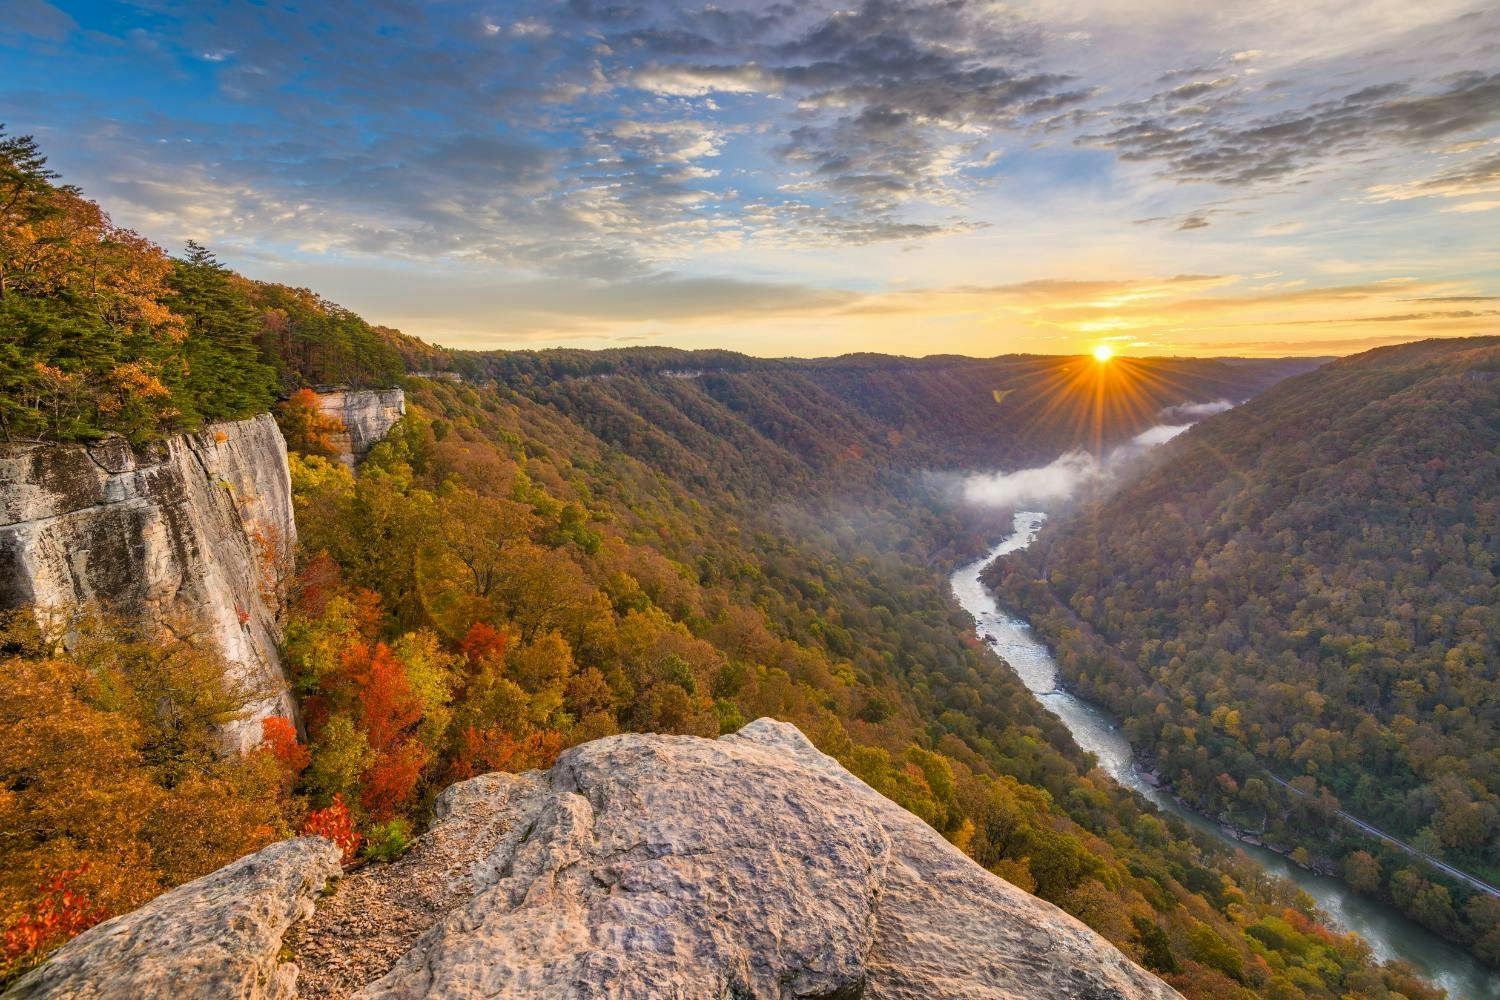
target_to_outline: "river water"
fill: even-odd
[[[1049,651],[1025,621],[1000,608],[991,592],[979,581],[982,570],[996,559],[1029,546],[1047,515],[1039,512],[1016,513],[1013,532],[982,558],[957,570],[950,580],[956,600],[974,617],[978,636],[1007,663],[1044,706],[1063,721],[1080,747],[1096,756],[1100,767],[1122,784],[1143,794],[1158,806],[1234,845],[1274,874],[1291,880],[1315,899],[1331,923],[1362,935],[1381,959],[1401,958],[1448,991],[1455,1000],[1500,1000],[1500,978],[1470,956],[1381,903],[1360,896],[1333,878],[1311,874],[1271,851],[1241,843],[1146,782],[1137,769],[1128,741],[1109,715],[1059,687],[1056,664]]]

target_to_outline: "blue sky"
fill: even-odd
[[[452,346],[722,346],[762,354],[1074,351],[1105,339],[1130,353],[1338,353],[1399,339],[1500,330],[1500,9],[1467,2],[1134,3],[1082,0],[1038,4],[959,0],[686,3],[655,0],[321,3],[10,0],[0,28],[0,122],[38,138],[58,169],[125,224],[173,249],[193,237],[251,276],[309,286],[379,322]]]

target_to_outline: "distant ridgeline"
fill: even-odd
[[[985,540],[965,516],[924,491],[921,471],[1005,467],[1121,440],[1159,421],[1161,409],[1186,402],[1244,398],[1309,363],[1116,360],[1106,367],[1070,358],[757,360],[724,352],[447,352],[372,325],[305,292],[242,280],[193,247],[183,261],[116,227],[75,191],[55,186],[29,141],[6,139],[0,155],[0,377],[0,433],[13,440],[18,481],[29,478],[34,450],[61,449],[96,466],[103,500],[137,502],[113,484],[153,486],[144,459],[164,448],[203,472],[224,524],[250,524],[271,505],[229,467],[235,440],[205,427],[185,451],[182,431],[278,406],[297,541],[295,576],[275,595],[284,664],[301,718],[267,717],[250,752],[225,758],[217,730],[245,716],[245,692],[225,688],[223,667],[177,636],[137,637],[90,622],[69,648],[24,629],[0,637],[0,983],[87,927],[298,830],[334,837],[348,860],[399,858],[447,785],[484,772],[548,768],[564,748],[627,731],[718,737],[764,715],[792,723],[854,775],[917,816],[989,872],[1066,910],[1192,1000],[1435,997],[1405,969],[1374,963],[1361,943],[1326,931],[1308,900],[1108,779],[973,633],[946,589],[945,564]],[[401,379],[407,412],[353,471],[337,459],[360,445],[306,387],[379,386]],[[99,558],[123,533],[107,532],[38,566],[60,579],[71,557]],[[115,432],[144,447],[59,445]],[[1101,378],[1131,389],[1092,411]],[[228,628],[257,628],[247,609],[225,603]],[[400,411],[378,394],[366,412],[384,422]],[[245,586],[280,577],[246,571]]]
[[[1500,898],[1357,829],[1356,819],[1493,886],[1500,883],[1500,337],[1423,342],[1371,351],[1286,381],[1233,411],[1208,419],[1162,448],[1149,469],[1097,505],[1045,530],[1039,542],[995,571],[1003,599],[1023,609],[1055,648],[1068,682],[1126,718],[1132,740],[1158,758],[1162,778],[1195,806],[1287,850],[1304,863],[1337,869],[1354,887],[1389,900],[1420,921],[1500,965]]]

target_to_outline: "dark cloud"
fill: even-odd
[[[797,120],[773,148],[787,163],[807,171],[806,191],[817,190],[843,202],[846,213],[879,217],[916,198],[950,199],[956,196],[956,179],[966,171],[965,157],[975,153],[994,132],[1078,104],[1094,93],[1070,76],[1026,68],[1042,50],[1037,31],[973,0],[869,0],[853,5],[776,8],[758,18],[721,10],[688,18],[669,32],[630,31],[625,36],[653,57],[633,79],[644,89],[677,94],[764,92],[797,100]]]
[[[1186,118],[1155,113],[1114,115],[1110,127],[1081,136],[1079,143],[1114,150],[1122,160],[1159,163],[1164,174],[1185,181],[1207,181],[1227,185],[1245,185],[1286,180],[1298,172],[1337,158],[1371,152],[1392,144],[1409,146],[1453,139],[1500,122],[1500,73],[1464,72],[1426,88],[1405,81],[1363,87],[1340,97],[1315,101],[1304,107],[1270,114],[1258,112],[1242,89],[1228,85],[1208,87],[1217,95]],[[1172,100],[1191,84],[1164,93],[1146,104]]]

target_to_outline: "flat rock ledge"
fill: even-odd
[[[43,998],[78,1000],[162,1000],[169,998],[253,998],[288,1000],[297,996],[295,966],[281,962],[283,937],[293,924],[310,916],[327,881],[340,873],[340,851],[320,836],[280,841],[204,877],[171,890],[134,911],[95,926],[61,947],[46,963],[18,980],[4,995],[4,1000],[39,1000]]]
[[[295,985],[303,998],[568,998],[572,1000],[1040,1000],[1162,1000],[1179,996],[1082,923],[981,869],[921,821],[878,794],[815,748],[793,726],[763,719],[721,739],[621,734],[571,749],[547,773],[491,774],[455,785],[440,795],[434,826],[402,860],[352,872],[284,942],[253,933],[197,951],[171,947],[153,951],[154,975],[174,979],[173,997],[287,997],[288,965],[276,966],[278,950],[301,970]],[[67,990],[22,992],[19,996],[157,996],[151,992],[109,992],[83,972],[111,968],[79,959],[100,949],[83,935],[30,978],[43,983],[59,960],[75,972]],[[199,935],[202,920],[187,906],[174,924],[170,899],[194,882],[146,907],[165,919],[156,933],[164,941]],[[276,845],[211,877],[217,878],[286,846]],[[242,989],[249,969],[258,970],[261,986]]]

